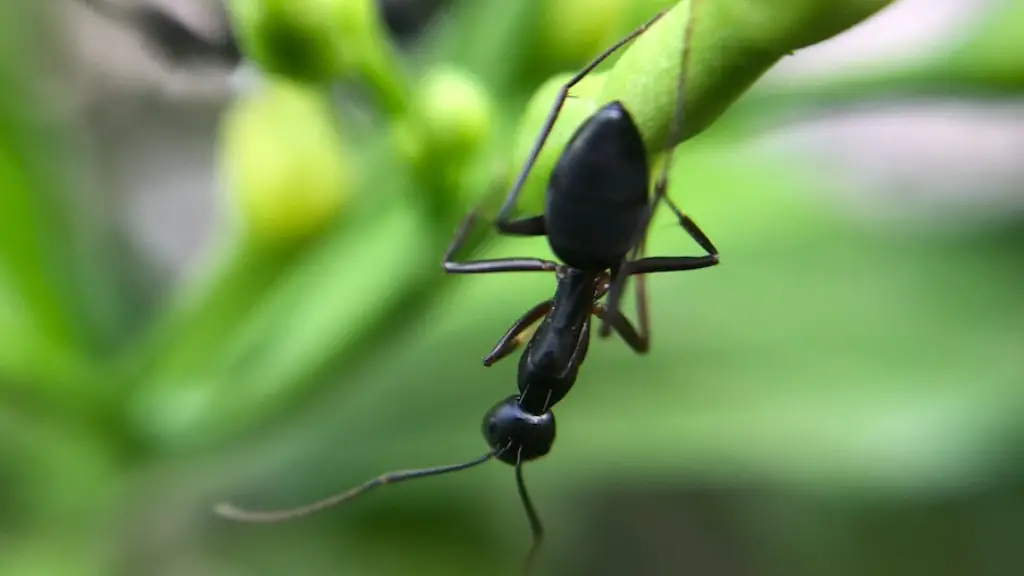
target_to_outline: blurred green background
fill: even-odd
[[[0,575],[56,575],[515,574],[530,538],[509,467],[496,463],[454,475],[381,489],[360,502],[278,526],[234,524],[212,515],[212,504],[225,499],[256,508],[293,506],[335,492],[387,470],[455,463],[484,453],[479,427],[484,411],[514,390],[515,359],[484,369],[480,360],[520,313],[552,292],[552,276],[444,277],[439,261],[458,220],[495,182],[504,183],[518,167],[509,161],[526,101],[549,76],[574,69],[670,1],[336,1],[342,13],[293,22],[343,22],[282,61],[293,77],[343,70],[330,90],[262,78],[226,39],[227,21],[218,2],[122,2],[115,18],[79,0],[44,3],[17,0],[0,9]],[[702,272],[651,276],[653,352],[638,358],[620,342],[595,340],[575,392],[557,407],[559,440],[549,457],[526,467],[526,480],[549,533],[543,557],[550,574],[1009,576],[1024,573],[1024,273],[1020,264],[1024,246],[1024,57],[1024,10],[1016,0],[900,0],[850,31],[782,60],[706,132],[677,148],[671,194],[719,245],[723,264]],[[652,232],[651,254],[699,253],[663,212]],[[500,240],[477,245],[476,254],[547,255],[543,240]],[[234,21],[269,38],[292,38],[240,7]]]

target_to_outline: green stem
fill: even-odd
[[[973,76],[966,70],[961,73],[947,67],[928,65],[905,69],[886,70],[868,74],[833,79],[804,81],[788,81],[784,84],[768,85],[751,91],[740,99],[723,120],[733,126],[741,126],[745,133],[754,130],[767,130],[789,122],[796,116],[804,119],[813,114],[828,115],[843,107],[863,107],[906,100],[964,98],[980,100],[1017,100],[1024,89],[1024,80],[1016,84],[1004,78],[981,75]]]
[[[701,132],[709,126],[758,79],[785,55],[799,48],[822,41],[861,22],[889,4],[892,0],[866,0],[823,3],[817,0],[683,0],[625,49],[604,81],[600,101],[621,100],[631,112],[648,148],[653,151],[661,151]],[[669,135],[676,113],[681,74],[684,88],[683,130],[676,135]]]
[[[13,286],[38,331],[53,348],[67,351],[84,349],[88,331],[83,324],[88,315],[86,303],[79,298],[75,273],[79,267],[74,258],[74,226],[61,154],[65,152],[44,120],[45,110],[40,110],[39,87],[31,70],[40,65],[39,42],[32,37],[41,17],[36,9],[27,14],[20,3],[1,3],[0,8],[0,83],[4,88],[0,97],[0,272]]]
[[[408,80],[405,72],[400,63],[394,48],[389,42],[382,40],[375,43],[376,49],[367,51],[361,63],[361,73],[371,90],[376,101],[388,118],[403,118],[410,110]]]

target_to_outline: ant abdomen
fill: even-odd
[[[496,453],[496,457],[503,462],[513,465],[542,457],[549,452],[555,440],[556,430],[554,414],[550,411],[537,415],[526,412],[519,404],[519,395],[512,395],[502,401],[489,410],[484,417],[482,431],[487,443]]]
[[[583,270],[600,271],[618,266],[638,240],[636,231],[647,223],[649,178],[647,153],[640,132],[629,113],[618,100],[604,106],[582,124],[567,144],[552,173],[545,204],[546,235],[552,250],[564,263]]]

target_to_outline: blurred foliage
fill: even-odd
[[[418,58],[405,58],[391,45],[370,0],[237,0],[230,3],[243,51],[264,71],[263,83],[234,103],[223,118],[222,165],[231,215],[200,273],[181,279],[160,309],[138,319],[127,268],[100,231],[105,224],[86,200],[69,134],[49,122],[39,38],[49,38],[44,3],[0,2],[0,423],[0,574],[403,574],[514,573],[529,536],[507,468],[497,465],[403,487],[289,526],[235,526],[212,516],[209,504],[226,497],[247,505],[284,506],[319,497],[388,469],[454,462],[484,452],[477,430],[483,411],[512,390],[514,360],[484,371],[479,360],[510,322],[552,289],[552,277],[444,277],[439,264],[454,228],[472,204],[497,198],[515,175],[561,81],[610,43],[670,4],[670,16],[575,89],[542,157],[521,208],[539,209],[546,175],[573,128],[602,103],[621,96],[639,118],[654,152],[677,144],[666,139],[680,48],[690,44],[684,141],[677,151],[672,194],[716,241],[724,263],[703,273],[652,276],[653,352],[641,359],[616,342],[595,342],[576,393],[559,406],[559,442],[550,458],[529,467],[526,477],[549,530],[551,560],[563,573],[616,574],[599,539],[642,531],[646,520],[587,523],[580,511],[595,492],[701,484],[769,494],[738,501],[730,535],[759,545],[758,574],[1018,574],[1024,566],[1013,541],[1024,534],[1021,507],[1024,390],[1019,349],[1024,330],[1019,226],[888,227],[867,224],[820,197],[843,186],[828,170],[746,145],[758,131],[823,106],[910,95],[1020,98],[1024,75],[1019,49],[1024,10],[1006,0],[927,59],[802,85],[760,86],[754,82],[788,53],[853,27],[889,2],[603,0],[599,2],[477,0],[458,2],[417,43]],[[543,240],[496,241],[485,231],[474,241],[474,254],[545,255]],[[679,254],[684,237],[669,218],[655,221],[649,252]],[[366,89],[372,115],[327,104]],[[661,509],[679,524],[686,505]],[[694,573],[744,573],[691,567]]]

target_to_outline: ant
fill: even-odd
[[[549,180],[545,214],[516,220],[508,219],[521,189],[546,140],[570,89],[613,53],[648,29],[668,11],[661,12],[596,57],[561,88],[542,130],[496,219],[498,233],[515,236],[546,236],[550,246],[563,263],[533,258],[512,258],[459,262],[454,259],[479,217],[476,209],[464,219],[444,257],[444,270],[451,275],[516,271],[555,271],[558,284],[554,296],[530,309],[510,328],[483,362],[489,367],[521,346],[526,329],[539,322],[522,355],[518,368],[518,393],[505,398],[484,415],[482,431],[491,451],[469,462],[430,468],[389,472],[341,493],[301,507],[280,511],[250,512],[225,504],[217,507],[218,514],[241,521],[275,522],[309,514],[341,503],[383,485],[454,472],[474,467],[495,458],[514,467],[517,489],[531,527],[533,542],[525,560],[528,572],[543,540],[543,526],[524,485],[522,464],[545,456],[553,446],[556,427],[552,407],[570,392],[589,347],[592,315],[604,321],[599,335],[606,337],[613,329],[640,355],[649,351],[649,321],[643,275],[654,272],[692,270],[717,265],[719,251],[690,218],[683,214],[666,194],[670,158],[666,158],[649,200],[650,174],[647,151],[636,123],[620,101],[613,101],[599,109],[579,127],[569,141]],[[666,201],[684,230],[708,253],[703,257],[642,257],[648,227],[659,202]],[[637,276],[638,329],[616,309],[626,278]],[[673,132],[678,132],[682,105],[682,86],[688,48],[685,41]],[[607,295],[606,304],[598,302]]]

